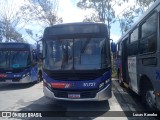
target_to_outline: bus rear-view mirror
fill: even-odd
[[[45,58],[42,53],[39,53],[39,57],[38,57],[42,62]]]
[[[114,43],[112,39],[111,45],[111,49],[112,53],[115,53],[117,51],[117,47],[115,43],[115,41]]]

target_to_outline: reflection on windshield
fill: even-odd
[[[44,66],[46,69],[55,70],[73,70],[71,69],[79,70],[98,69],[100,69],[102,64],[101,62],[104,56],[105,58],[106,56],[106,52],[102,52],[103,48],[104,46],[105,48],[105,38],[81,38],[79,39],[70,39],[52,40],[48,40],[46,43],[46,58],[44,62],[45,63]],[[101,44],[104,43],[104,45]]]
[[[74,57],[75,69],[96,69],[100,68],[100,60],[101,56],[100,51],[100,43],[101,39],[97,39],[93,38],[95,39],[91,38],[93,39],[75,39],[75,43],[74,50],[75,52]]]
[[[0,68],[7,68],[8,66],[7,67],[8,63],[8,52],[6,51],[0,51],[0,58],[1,56],[0,61]]]
[[[27,51],[11,51],[10,56],[10,67],[13,68],[26,67],[27,65],[27,61],[30,61],[28,60],[29,58],[29,52]]]
[[[1,55],[0,64],[0,68],[16,68],[27,67],[30,61],[29,56],[29,52],[27,51],[0,51],[0,57]]]

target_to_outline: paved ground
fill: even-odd
[[[112,96],[112,98],[107,101],[101,102],[76,102],[60,101],[56,101],[45,98],[42,90],[43,86],[42,82],[37,84],[14,85],[0,85],[0,111],[63,111],[58,113],[62,114],[60,116],[64,114],[66,116],[64,117],[54,117],[55,120],[57,119],[60,120],[64,119],[68,120],[72,120],[76,119],[79,120],[83,119],[88,120],[104,120],[108,119],[115,120],[138,120],[142,119],[151,120],[155,120],[155,118],[151,117],[125,117],[129,114],[134,114],[134,112],[132,113],[128,113],[127,111],[144,111],[145,107],[141,104],[140,99],[137,95],[131,92],[130,92],[124,88],[120,87],[116,79],[113,79]],[[44,120],[49,119],[47,120],[53,119],[53,118],[40,118],[38,119]],[[25,118],[24,119],[33,120],[36,118]],[[72,117],[75,115],[77,116],[77,113],[80,116],[76,117]],[[84,115],[88,115],[90,117],[84,117]],[[65,117],[67,116],[72,116],[70,117]],[[16,120],[17,118],[13,118]],[[24,118],[20,118],[18,119],[22,119]],[[73,111],[75,112],[70,112]],[[2,119],[1,117],[0,120]]]

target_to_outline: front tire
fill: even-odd
[[[156,97],[154,93],[154,90],[152,86],[149,82],[144,83],[146,84],[146,85],[142,87],[142,92],[141,90],[142,94],[141,92],[142,97],[141,95],[142,99],[143,104],[144,103],[148,110],[153,111],[151,110],[156,110]]]

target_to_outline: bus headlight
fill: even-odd
[[[104,82],[103,82],[99,84],[99,89],[103,88],[104,86]]]
[[[25,74],[27,75],[26,76],[30,74],[29,72]]]
[[[27,72],[29,73],[25,73],[22,77],[23,78],[29,75],[31,73]]]
[[[21,77],[24,78],[26,75],[25,74]]]
[[[110,82],[110,78],[108,79],[103,82],[99,84],[99,90],[103,89],[106,85],[107,84]]]
[[[110,81],[110,79],[107,79],[105,82],[105,84],[109,83]]]

